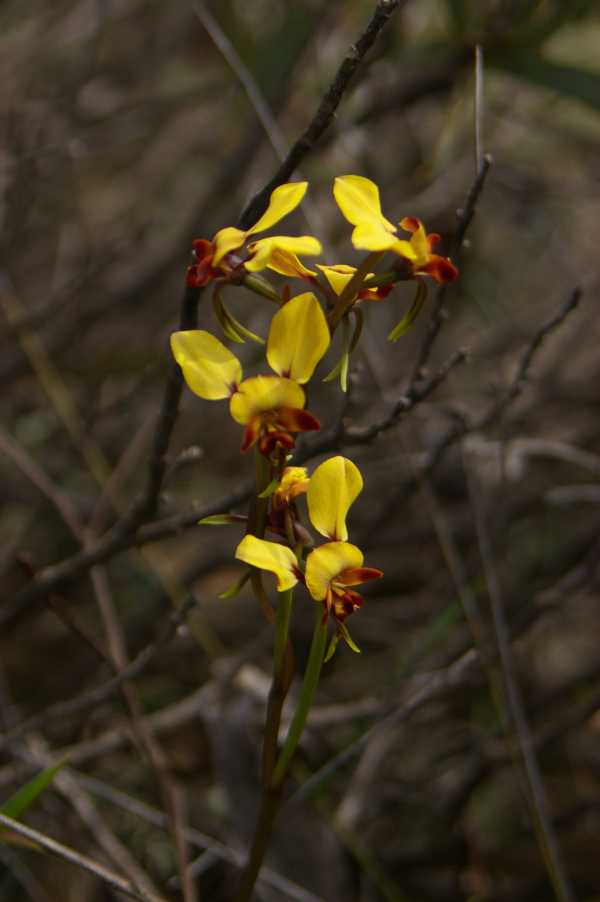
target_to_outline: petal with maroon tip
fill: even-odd
[[[346,570],[360,568],[364,559],[361,550],[356,546],[346,542],[329,542],[312,551],[307,557],[305,575],[307,588],[315,601],[323,601],[331,592],[331,584],[336,581],[340,574]]]
[[[277,415],[277,424],[292,433],[301,433],[311,431],[318,431],[321,427],[320,421],[309,412],[303,409],[285,408],[279,408]]]
[[[459,272],[456,266],[447,258],[436,255],[431,255],[429,259],[424,265],[420,266],[417,274],[427,274],[440,284],[450,283],[458,278]]]
[[[348,568],[336,578],[335,582],[348,586],[359,585],[374,579],[382,578],[384,572],[377,568],[367,567]]]

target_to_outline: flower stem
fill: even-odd
[[[318,682],[324,657],[327,634],[327,627],[323,620],[322,610],[319,605],[310,652],[300,697],[285,743],[274,770],[271,784],[277,788],[281,785],[290,761],[299,743],[314,696]]]
[[[279,808],[281,793],[280,787],[265,789],[262,799],[258,822],[250,855],[242,876],[237,902],[249,902],[253,896],[254,887],[266,853],[270,839],[274,822]]]
[[[252,847],[240,886],[237,902],[249,902],[266,853],[281,800],[282,783],[289,763],[298,745],[310,708],[318,682],[323,661],[328,627],[323,622],[322,611],[319,607],[307,666],[299,702],[284,746],[270,779],[269,784],[264,786],[261,807]],[[280,656],[280,660],[285,666],[285,650],[278,630],[276,634],[275,657]],[[281,596],[288,594],[281,592],[279,608],[283,608]],[[284,616],[283,610],[280,616],[283,624]],[[280,612],[278,608],[278,622]]]
[[[293,596],[293,588],[283,592],[279,593],[275,626],[275,637],[273,667],[273,679],[268,699],[263,746],[263,784],[267,789],[270,784],[277,754],[277,746],[281,716],[283,705],[290,685],[292,672],[292,661],[291,648],[288,642],[288,635]]]

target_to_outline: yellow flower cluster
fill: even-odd
[[[303,581],[314,600],[323,604],[325,621],[331,614],[336,621],[336,633],[329,654],[333,653],[337,639],[343,638],[354,650],[358,650],[345,625],[346,618],[361,606],[363,600],[359,593],[350,588],[383,575],[380,570],[363,566],[364,558],[361,549],[347,541],[348,537],[346,518],[349,508],[363,488],[362,476],[353,461],[337,455],[318,466],[310,479],[304,468],[286,468],[276,493],[286,506],[300,493],[306,492],[309,518],[312,526],[329,541],[308,553],[303,573],[298,555],[289,547],[251,535],[246,535],[237,548],[235,557],[257,568],[271,572],[277,577],[277,589],[282,592]]]
[[[218,231],[212,240],[198,239],[193,243],[195,259],[187,274],[188,285],[197,289],[213,283],[213,306],[226,338],[238,342],[250,339],[266,344],[236,320],[223,303],[222,288],[242,284],[275,302],[279,307],[271,321],[264,355],[272,373],[243,377],[242,364],[229,348],[207,330],[176,331],[171,338],[172,352],[191,391],[206,400],[229,400],[229,413],[244,429],[242,451],[255,446],[268,471],[267,486],[257,483],[256,494],[264,507],[261,524],[248,517],[248,533],[237,547],[236,557],[252,567],[274,573],[280,593],[302,582],[313,599],[323,605],[325,622],[331,616],[337,625],[332,648],[340,637],[356,650],[343,621],[361,605],[362,597],[351,587],[382,575],[380,570],[365,567],[361,550],[347,541],[346,514],[364,485],[358,467],[341,455],[324,461],[309,478],[305,468],[288,466],[297,434],[319,429],[321,424],[306,408],[305,387],[329,348],[332,336],[339,324],[349,325],[352,313],[355,331],[344,328],[343,357],[330,375],[339,375],[344,390],[349,357],[359,338],[362,316],[358,305],[363,301],[384,299],[398,281],[415,280],[418,300],[390,336],[394,341],[410,327],[424,299],[424,276],[443,283],[455,279],[458,273],[451,261],[432,252],[440,236],[427,233],[421,221],[407,216],[398,224],[410,237],[398,238],[398,228],[383,215],[377,185],[362,176],[348,175],[335,179],[333,195],[344,217],[353,226],[352,243],[356,249],[369,252],[361,266],[316,264],[318,271],[306,268],[299,257],[321,254],[321,244],[314,236],[254,236],[268,230],[298,206],[308,189],[305,182],[285,184],[273,190],[266,212],[246,231],[231,226]],[[281,292],[260,273],[268,270],[309,283],[310,290],[292,297],[287,284]],[[311,541],[298,513],[297,499],[306,492],[309,522],[327,541],[305,554]],[[396,261],[380,276],[372,270],[389,251]],[[277,534],[278,542],[264,539],[266,528]]]

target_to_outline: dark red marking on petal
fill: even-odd
[[[282,448],[286,450],[292,450],[295,443],[293,437],[287,432],[280,430],[273,429],[263,433],[259,440],[259,450],[265,457],[270,457],[277,448]]]
[[[244,433],[241,449],[242,453],[246,451],[255,444],[258,438],[260,422],[259,418],[255,417],[247,424]]]
[[[415,217],[407,216],[402,219],[399,223],[402,229],[409,232],[414,233],[422,226],[421,220]]]
[[[290,432],[303,432],[319,430],[321,426],[320,422],[309,412],[302,409],[282,408],[277,411],[276,418],[277,424]]]
[[[381,578],[384,572],[377,568],[366,567],[348,568],[335,577],[335,582],[345,585],[358,585],[371,580]]]
[[[458,278],[459,272],[456,266],[447,258],[436,255],[432,255],[427,262],[423,266],[419,268],[418,272],[429,276],[439,283],[444,284],[454,281]]]

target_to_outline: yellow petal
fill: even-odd
[[[419,226],[410,239],[410,245],[415,255],[415,261],[418,266],[422,265],[427,262],[427,261],[431,255],[431,250],[423,224],[419,222]]]
[[[346,219],[355,226],[373,224],[377,224],[384,230],[391,233],[397,232],[395,226],[384,217],[381,208],[378,186],[370,180],[361,176],[349,175],[336,178],[333,191],[336,201]]]
[[[305,574],[307,587],[312,597],[317,601],[322,601],[326,596],[331,583],[337,576],[345,570],[361,567],[364,559],[361,551],[357,546],[344,542],[329,542],[312,551],[307,557]]]
[[[311,378],[315,368],[328,349],[330,342],[330,334],[325,315],[314,293],[308,292],[295,297],[282,306],[272,319],[268,337],[266,355],[270,366],[277,373],[303,384]]]
[[[230,403],[230,412],[233,419],[244,426],[255,416],[269,410],[277,410],[281,408],[303,409],[305,404],[305,395],[303,390],[294,380],[275,376],[258,376],[244,380],[238,387],[238,390],[232,395]]]
[[[359,470],[352,461],[341,456],[336,456],[325,461],[316,468],[310,480],[307,497],[309,516],[312,524],[319,533],[330,539],[346,541],[348,534],[345,520],[350,507],[363,488],[363,481]]]
[[[274,573],[277,578],[277,588],[280,592],[292,588],[298,581],[296,574],[297,566],[297,560],[291,549],[285,546],[258,538],[252,535],[246,535],[237,548],[235,554],[236,558],[262,570]]]
[[[284,276],[302,278],[307,278],[317,276],[316,272],[305,267],[296,255],[286,250],[276,249],[273,253],[268,264],[268,268]]]
[[[267,210],[253,226],[247,231],[247,235],[263,231],[268,229],[297,207],[303,198],[308,186],[308,182],[295,182],[281,185],[272,192]]]
[[[173,332],[170,340],[173,356],[182,369],[186,383],[193,392],[203,398],[213,400],[229,397],[235,389],[242,377],[242,370],[240,362],[218,339],[208,332],[199,330]]]
[[[304,269],[297,259],[297,255],[319,255],[322,249],[320,242],[312,236],[301,236],[297,237],[283,236],[272,236],[254,242],[247,247],[252,258],[245,263],[245,268],[252,272],[258,271],[268,266],[284,275],[295,276],[301,274],[292,264],[295,259],[298,263],[300,268]],[[312,275],[311,271],[305,270],[307,274]],[[286,259],[288,264],[286,269]]]
[[[274,499],[277,504],[281,505],[288,504],[299,495],[307,491],[309,484],[309,478],[306,468],[302,467],[286,467],[279,484],[274,494]]]
[[[376,251],[384,251],[393,248],[395,244],[399,243],[394,235],[385,229],[380,222],[374,221],[363,222],[353,230],[351,238],[353,246],[357,249],[361,250]]]
[[[213,240],[215,251],[213,256],[212,265],[216,267],[227,253],[237,249],[243,245],[246,239],[247,233],[234,227],[227,227],[217,232]]]
[[[399,239],[393,242],[390,248],[393,252],[413,263],[417,263],[418,257],[413,244],[413,238],[409,241]],[[429,255],[428,253],[422,261],[418,261],[425,263]]]
[[[340,295],[356,271],[356,268],[345,264],[327,265],[323,265],[317,264],[318,268],[323,272],[330,286],[337,295]]]

